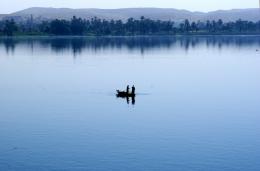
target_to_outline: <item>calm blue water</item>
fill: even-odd
[[[260,171],[260,55],[260,37],[252,36],[248,37],[244,36],[236,37],[224,36],[222,37],[169,37],[101,38],[32,38],[0,39],[0,171],[184,171]],[[125,99],[116,99],[115,94],[115,89],[125,89],[127,84],[136,86],[138,95],[134,106]]]

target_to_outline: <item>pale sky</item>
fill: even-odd
[[[259,0],[0,0],[0,14],[4,14],[13,12],[27,8],[32,7],[54,7],[61,8],[59,7],[72,8],[102,8],[106,9],[136,7],[149,7],[170,8],[185,9],[193,11],[209,11],[223,9],[258,8],[259,6]]]

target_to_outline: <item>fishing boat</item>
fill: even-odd
[[[128,93],[124,91],[121,91],[117,90],[117,97],[124,97],[122,98],[129,97],[134,97],[137,95],[134,93]]]

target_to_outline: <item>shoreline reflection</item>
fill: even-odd
[[[260,46],[260,36],[144,36],[142,37],[30,37],[4,38],[0,38],[0,46],[3,46],[5,48],[6,54],[14,53],[17,45],[26,45],[31,48],[31,51],[34,51],[34,48],[38,47],[43,48],[50,48],[53,52],[60,53],[66,50],[71,50],[74,56],[80,55],[83,50],[92,50],[96,53],[104,50],[111,49],[120,49],[125,48],[130,51],[134,51],[138,50],[142,54],[147,52],[156,48],[165,48],[167,49],[177,47],[175,48],[180,48],[186,51],[190,49],[204,44],[207,48],[212,47],[216,47],[220,49],[224,46],[234,46],[238,47],[245,46],[250,46],[255,45]]]

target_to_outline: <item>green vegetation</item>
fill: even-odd
[[[17,23],[13,20],[7,20],[0,22],[0,35],[5,35],[9,36],[18,35],[80,35],[103,36],[108,35],[121,36],[144,35],[166,35],[195,34],[260,34],[260,22],[255,22],[239,20],[235,22],[228,22],[224,23],[221,19],[217,21],[193,22],[186,20],[181,23],[176,23],[172,21],[167,21],[153,20],[143,17],[138,20],[130,18],[125,22],[118,20],[103,20],[96,18],[89,20],[85,20],[74,16],[70,21],[57,19],[52,21],[44,21],[40,23],[34,23],[30,20],[24,23]]]
[[[10,20],[5,20],[4,25],[2,30],[2,34],[9,36],[13,36],[14,32],[18,31],[18,27],[14,21],[15,20],[12,20],[8,21]]]

